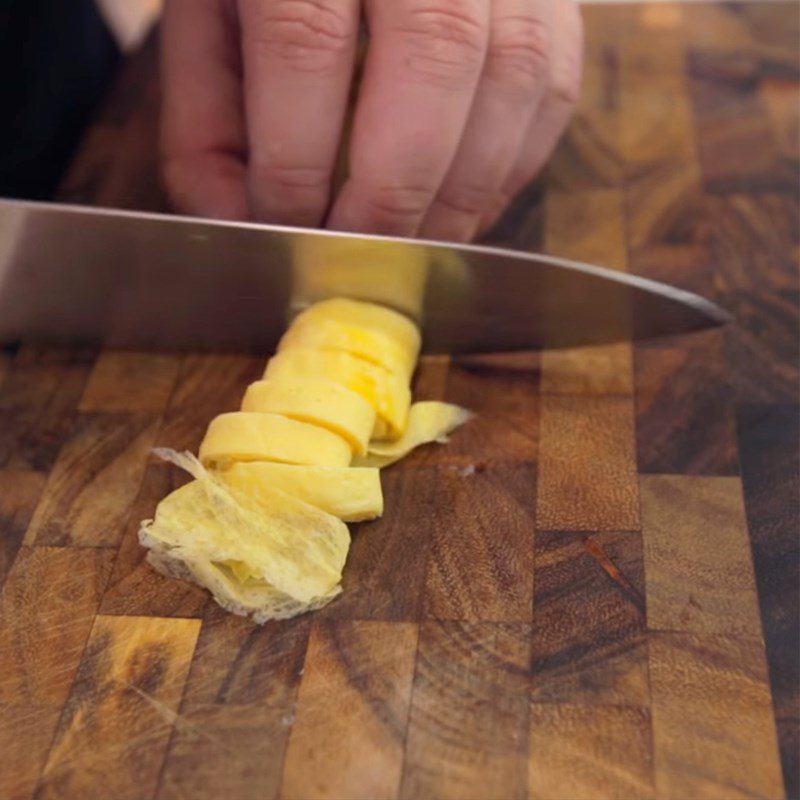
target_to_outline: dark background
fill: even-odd
[[[0,119],[0,195],[32,199],[46,199],[51,196],[95,107],[104,96],[120,60],[120,51],[91,0],[1,0],[0,5],[0,76],[0,108],[4,110]]]

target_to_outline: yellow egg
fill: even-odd
[[[383,500],[379,470],[372,468],[340,468],[260,462],[240,463],[219,473],[219,477],[229,486],[234,486],[256,497],[263,487],[280,490],[347,522],[362,521],[379,517],[383,512]]]
[[[157,507],[154,520],[144,521],[139,536],[140,542],[150,550],[149,560],[161,571],[174,576],[193,579],[210,590],[223,607],[240,614],[252,614],[257,621],[294,615],[323,605],[339,593],[341,576],[350,542],[347,526],[339,519],[284,492],[263,485],[254,493],[247,486],[227,485],[205,470],[193,457],[170,454],[169,458],[191,472],[195,479],[164,498]]]
[[[248,412],[233,412],[219,415],[210,424],[199,451],[199,459],[206,467],[221,468],[238,461],[276,461],[286,463],[318,465],[340,467],[348,466],[352,457],[352,451],[349,443],[341,437],[324,428],[275,414]]]
[[[324,379],[339,383],[356,392],[369,402],[377,413],[376,427],[372,438],[398,438],[404,430],[412,393],[406,382],[381,367],[345,352],[332,350],[318,350],[307,348],[291,348],[278,353],[268,362],[264,378],[282,381],[311,378]]]
[[[376,412],[370,403],[359,394],[338,383],[323,379],[306,378],[302,379],[257,381],[249,386],[242,401],[242,411],[280,414],[295,420],[313,424],[327,429],[347,440],[355,454],[364,455],[375,424]]]
[[[311,319],[297,319],[280,341],[279,351],[299,347],[327,350],[339,350],[344,351],[382,367],[401,378],[406,384],[410,381],[416,365],[417,353],[401,346],[390,336],[380,331],[358,325],[354,325],[337,319],[322,316]]]
[[[350,325],[369,329],[392,339],[409,357],[415,363],[420,351],[421,339],[419,328],[413,321],[401,313],[377,304],[343,298],[332,298],[315,303],[298,315],[293,324],[306,324],[313,321],[332,320]]]
[[[394,442],[371,442],[367,456],[356,459],[354,464],[358,466],[382,468],[401,459],[418,446],[432,442],[445,443],[449,433],[470,419],[471,413],[455,405],[434,401],[422,401],[413,404],[409,410],[408,425],[402,437]]]

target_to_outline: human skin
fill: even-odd
[[[215,217],[457,241],[469,241],[493,222],[511,200],[543,167],[566,126],[579,93],[583,50],[581,16],[572,0],[240,0],[166,0],[162,42],[163,98],[161,149],[163,177],[175,207],[187,213]],[[354,74],[358,37],[363,23],[370,34],[350,137],[347,179],[334,195],[332,180]]]

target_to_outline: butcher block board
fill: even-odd
[[[687,338],[555,353],[423,361],[416,380],[417,397],[457,402],[478,414],[446,447],[426,447],[384,473],[386,513],[380,521],[356,526],[341,597],[318,614],[259,627],[219,610],[201,590],[154,574],[136,540],[138,525],[183,477],[150,454],[154,446],[195,449],[214,414],[233,409],[264,363],[246,356],[8,349],[0,362],[0,795],[4,798],[481,798],[781,798],[798,794],[797,509],[797,6],[791,2],[587,7],[587,67],[581,107],[545,178],[527,191],[488,240],[600,263],[708,294],[737,315],[736,327]],[[164,207],[155,177],[156,43],[154,38],[131,61],[77,155],[60,195],[66,200],[150,209]]]

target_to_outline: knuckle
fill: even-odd
[[[577,105],[580,97],[581,89],[581,72],[579,64],[577,61],[574,65],[570,65],[559,75],[554,78],[551,88],[552,101],[558,104],[571,108]]]
[[[348,17],[337,8],[337,4],[316,0],[277,0],[265,4],[254,30],[248,32],[255,40],[255,44],[265,52],[291,64],[294,68],[310,72],[326,71],[336,67],[354,43],[355,30]]]
[[[548,74],[550,53],[550,40],[547,28],[542,20],[533,16],[518,15],[497,20],[493,27],[488,50],[486,69],[487,76],[499,82],[515,85],[527,90],[541,82]]]
[[[462,183],[444,188],[437,200],[438,202],[449,210],[460,215],[471,216],[482,214],[486,208],[488,195],[486,187]]]
[[[329,170],[323,167],[315,166],[296,166],[271,162],[269,163],[255,163],[250,165],[250,180],[262,186],[268,186],[275,192],[305,193],[310,194],[326,193],[330,177]]]
[[[389,220],[413,220],[424,214],[431,200],[431,191],[426,186],[377,185],[372,187],[366,192],[367,202],[374,217]]]
[[[405,40],[407,51],[406,65],[409,70],[425,80],[447,88],[459,88],[477,78],[483,66],[489,34],[488,27],[477,12],[475,3],[468,0],[439,0],[420,3],[408,13],[400,32]]]

